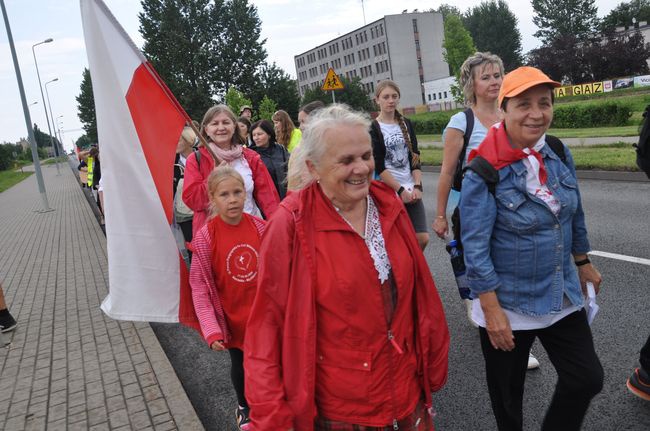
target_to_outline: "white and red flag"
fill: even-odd
[[[94,96],[103,180],[109,276],[109,294],[100,307],[111,319],[168,322],[181,322],[197,328],[188,280],[187,268],[181,256],[171,228],[173,213],[173,168],[176,148],[181,131],[189,118],[166,86],[101,0],[81,0],[81,14]]]

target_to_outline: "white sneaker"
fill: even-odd
[[[472,315],[473,301],[469,299],[464,299],[464,302],[466,307],[467,317],[469,321],[473,327],[478,328],[478,326],[474,321],[472,317]]]
[[[531,370],[539,368],[540,364],[536,357],[531,353],[530,352],[529,355],[528,361],[527,370]]]

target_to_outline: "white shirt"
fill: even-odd
[[[398,124],[386,124],[378,121],[383,137],[386,150],[385,161],[385,166],[398,183],[410,192],[413,190],[414,182],[410,167],[409,158],[409,151],[403,135],[402,130]]]

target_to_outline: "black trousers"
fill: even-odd
[[[482,348],[485,360],[488,390],[499,431],[523,430],[523,419],[522,408],[524,385],[530,348],[536,337],[540,340],[558,374],[558,379],[553,397],[542,426],[542,430],[549,431],[561,430],[566,431],[579,430],[592,398],[601,391],[603,384],[603,370],[594,348],[592,336],[587,320],[586,313],[584,309],[568,316],[549,327],[537,330],[513,331],[515,339],[515,348],[509,352],[493,349],[485,328],[479,328]]]
[[[228,349],[231,360],[231,380],[237,396],[238,402],[241,407],[248,407],[248,405],[245,396],[244,382],[243,351],[236,348]]]
[[[646,374],[650,375],[650,336],[649,336],[645,344],[641,350],[639,362],[640,362],[641,366],[646,373]]]

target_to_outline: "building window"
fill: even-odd
[[[413,29],[414,33],[417,33],[418,32],[417,19],[413,19],[412,21],[413,25]]]
[[[447,91],[444,91],[444,98],[447,99]]]

